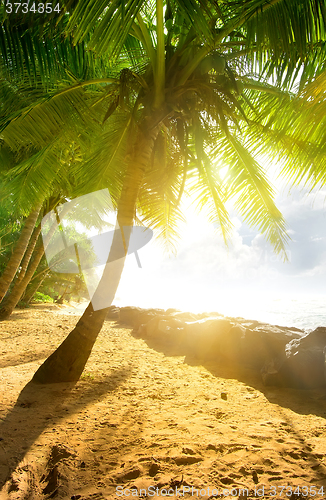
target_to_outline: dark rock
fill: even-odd
[[[151,308],[147,309],[148,312],[152,312],[152,313],[161,315],[161,314],[165,315],[166,313],[167,312],[163,309],[157,308]]]
[[[117,307],[113,305],[108,308],[108,312],[106,316],[106,319],[109,320],[113,320],[118,321],[120,318],[120,308]]]
[[[216,356],[220,355],[222,351],[222,345],[226,335],[228,334],[231,328],[231,324],[229,320],[223,319],[211,319],[207,318],[193,322],[186,323],[185,328],[187,349],[187,353],[197,358],[207,360],[212,359],[216,359]]]
[[[289,328],[284,327],[280,327],[272,325],[265,325],[255,328],[253,331],[260,333],[262,341],[264,345],[268,352],[269,356],[277,356],[284,352],[285,347],[291,340],[295,339],[299,339],[303,336],[298,331],[294,331]]]
[[[120,314],[119,323],[125,325],[132,327],[134,327],[134,324],[139,315],[144,311],[143,309],[136,307],[124,307],[120,308]]]
[[[226,402],[227,398],[227,393],[223,392],[221,392],[221,399],[225,400]]]
[[[229,330],[225,330],[220,336],[220,344],[219,342],[220,354],[226,359],[235,363],[245,363],[246,357],[242,351],[243,349],[243,340],[245,336],[246,329],[239,325],[233,325]]]
[[[326,327],[318,327],[313,331],[303,336],[300,336],[298,340],[295,340],[290,343],[291,348],[301,348],[299,347],[306,348],[317,347],[323,350],[326,346]]]
[[[280,386],[285,385],[285,380],[282,380],[283,378],[281,371],[282,370],[282,366],[286,358],[285,353],[281,356],[270,359],[266,361],[261,370],[261,374],[264,385],[269,386]]]
[[[256,327],[261,325],[261,323],[256,320],[240,320],[239,323],[242,326],[246,328],[252,329],[256,328]]]
[[[198,319],[211,318],[225,318],[225,316],[216,312],[204,312],[197,315]],[[228,319],[227,317],[226,319]]]
[[[303,337],[304,331],[294,327],[290,328],[241,318],[227,318],[215,312],[195,314],[171,308],[166,311],[162,309],[144,309],[136,307],[127,307],[119,308],[110,306],[107,318],[116,319],[122,324],[133,328],[136,335],[149,340],[155,340],[177,348],[179,352],[201,361],[218,361],[224,359],[235,365],[247,365],[261,371],[265,385],[279,385],[304,388],[321,386],[325,384],[325,374],[326,328],[321,327]]]
[[[170,314],[171,317],[178,319],[182,321],[189,322],[195,321],[198,319],[196,314],[191,313],[187,312],[178,312],[180,311],[173,313]]]
[[[262,370],[262,377],[265,385],[276,385],[304,389],[321,387],[325,385],[325,362],[326,340],[326,327],[320,327],[315,330],[300,338],[291,340],[287,345],[283,353],[267,362]]]
[[[136,315],[133,321],[133,327],[135,331],[137,331],[141,325],[147,324],[150,320],[156,317],[157,317],[157,313],[149,310],[149,311],[144,310],[137,315]]]
[[[124,307],[120,309],[120,316],[119,323],[132,327],[137,330],[141,324],[144,324],[152,318],[159,315],[161,316],[166,314],[164,309],[145,309],[137,307]]]
[[[234,334],[233,346],[233,351],[228,350],[230,359],[230,352],[234,353],[233,360],[260,370],[267,362],[274,358],[278,358],[283,356],[286,344],[292,340],[301,338],[300,332],[291,329],[264,324],[260,324],[259,326],[253,329],[238,325],[242,332],[241,337],[238,330],[238,340]]]
[[[183,341],[184,335],[184,323],[174,318],[167,316],[154,316],[147,324],[141,326],[138,333],[143,338],[154,339],[166,343],[166,342],[171,343],[179,344]]]
[[[253,330],[247,328],[244,332],[243,336],[240,340],[241,352],[241,359],[243,364],[251,366],[260,370],[268,358],[269,359],[271,355],[269,352],[266,342],[261,331]]]

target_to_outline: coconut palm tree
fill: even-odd
[[[6,265],[9,261],[14,247],[20,235],[22,226],[24,222],[24,218],[22,214],[15,213],[15,209],[14,205],[10,203],[9,199],[7,203],[3,202],[0,205],[0,274],[2,275],[6,267]]]
[[[18,241],[13,252],[4,272],[0,279],[0,302],[1,302],[14,278],[28,246],[31,237],[34,230],[35,224],[38,217],[41,208],[41,204],[38,204],[31,212],[26,219]]]
[[[57,226],[50,218],[50,223],[48,229],[47,234],[43,234],[43,242],[40,236],[41,230],[41,222],[36,226],[31,236],[19,270],[19,273],[14,282],[11,290],[0,306],[0,320],[8,319],[12,312],[23,295],[25,291],[40,263],[44,255],[45,250],[50,242],[56,230]],[[90,268],[90,262],[94,262],[95,254],[91,252],[89,242],[87,242],[87,235],[76,232],[75,223],[82,223],[86,229],[96,228],[98,230],[102,230],[104,226],[108,226],[108,224],[103,218],[107,213],[107,208],[104,204],[99,193],[97,200],[93,200],[93,206],[87,205],[83,201],[79,202],[75,208],[75,214],[71,209],[69,214],[70,226],[65,227],[65,242],[68,247],[65,255],[60,255],[53,259],[52,266],[57,262],[57,266],[62,267],[62,260],[71,256],[71,248],[74,248],[72,242],[76,241],[78,236],[83,239],[80,243],[79,253],[81,250],[84,258]],[[64,201],[64,196],[58,196],[48,200],[45,204],[43,215],[52,208],[57,206],[59,201]],[[69,203],[63,206],[63,209],[59,212],[62,219],[69,210]],[[17,243],[18,246],[22,237],[20,237]],[[66,272],[64,268],[62,272]]]
[[[5,214],[9,209],[12,211],[11,216],[16,215],[17,219],[23,218],[25,219],[22,223],[22,227],[19,238],[14,248],[11,252],[11,255],[3,273],[0,275],[0,302],[2,301],[8,290],[18,270],[30,241],[33,231],[41,210],[42,203],[39,201],[29,210],[24,206],[20,212],[14,204],[10,197],[10,193],[8,193],[9,196],[2,195],[2,208]],[[12,155],[3,144],[0,153],[1,169],[0,173],[1,181],[0,192],[3,193],[4,185],[4,176],[9,164],[12,164],[14,160]],[[13,226],[11,229],[16,230]],[[28,261],[25,258],[25,263]]]
[[[33,253],[30,247],[31,246],[35,247],[36,243],[33,233],[29,246],[24,258],[27,256],[29,265],[24,266],[22,265],[19,275],[13,285],[11,292],[4,300],[0,308],[0,320],[8,319],[12,312],[23,295],[25,291],[40,263],[44,254],[44,246],[42,241],[38,241],[38,245]],[[94,262],[95,253],[91,251],[89,242],[87,240],[87,234],[82,235],[84,240],[81,245],[80,248],[90,264]],[[76,230],[73,226],[72,228],[65,228],[65,232],[67,244],[71,241],[69,240],[76,241]],[[59,255],[56,260],[60,262],[56,266],[62,266],[62,260]],[[71,284],[68,280],[66,284],[66,294]],[[39,236],[40,228],[36,227],[34,232]],[[92,218],[88,214],[88,219]],[[33,258],[31,260],[32,252],[33,254]],[[78,235],[80,237],[79,232]]]
[[[257,150],[275,156],[280,147],[286,168],[303,167],[307,158],[295,135],[302,120],[293,117],[294,86],[300,77],[300,88],[323,72],[326,8],[322,0],[242,0],[231,2],[164,0],[149,1],[87,0],[82,3],[71,3],[55,26],[48,22],[51,34],[50,63],[36,53],[35,25],[31,24],[23,36],[30,37],[33,43],[23,43],[20,55],[24,73],[38,81],[38,87],[28,91],[26,84],[20,86],[21,91],[30,92],[31,104],[3,114],[2,140],[16,151],[29,147],[38,151],[20,166],[11,187],[14,192],[27,197],[28,185],[22,179],[33,180],[35,198],[64,173],[61,168],[51,172],[48,167],[63,149],[67,136],[84,162],[74,165],[72,171],[77,188],[75,194],[108,186],[117,207],[117,220],[120,228],[131,226],[136,219],[156,229],[168,239],[173,238],[177,221],[181,218],[180,201],[185,189],[195,194],[200,204],[210,207],[210,221],[217,222],[226,239],[232,226],[224,202],[233,197],[237,208],[248,223],[257,226],[278,252],[284,252],[287,237],[284,221],[273,201],[273,190],[255,156]],[[63,343],[38,370],[34,377],[37,382],[73,381],[79,378],[107,313],[106,307],[95,312],[90,304],[74,329]],[[72,47],[83,47],[88,61],[94,53],[91,78],[69,75],[63,71],[57,85],[50,76],[62,34],[73,43]],[[9,49],[21,43],[17,37],[20,27],[12,27],[7,15],[0,48],[4,55],[3,87],[15,79],[18,72],[17,56],[8,57]],[[115,266],[107,266],[96,294],[100,295],[110,282],[109,294],[103,301],[109,304],[118,285],[125,261],[121,257]],[[119,257],[117,231],[109,254],[109,262]],[[291,113],[292,128],[284,130],[285,108]],[[48,41],[46,32],[40,35],[41,55]],[[228,176],[223,180],[218,171],[224,165],[228,165]],[[124,233],[124,245],[128,247],[128,232]],[[46,94],[40,93],[40,88],[46,88]]]
[[[81,157],[80,148],[75,136],[67,127],[63,131],[59,128],[66,114],[62,110],[59,125],[56,130],[52,125],[52,131],[57,135],[49,142],[49,137],[42,137],[42,132],[31,141],[25,129],[26,136],[18,141],[14,134],[9,138],[3,130],[1,149],[1,178],[0,197],[4,203],[10,201],[15,207],[17,213],[22,212],[27,217],[20,236],[4,271],[0,278],[0,301],[3,299],[19,270],[19,275],[11,294],[1,306],[0,311],[0,319],[7,319],[22,295],[41,259],[44,252],[43,246],[39,247],[33,256],[33,262],[28,267],[41,227],[35,227],[43,204],[42,215],[66,199],[73,196],[75,182],[70,172],[73,162],[80,162]],[[15,128],[17,116],[22,112],[27,113],[34,99],[40,98],[40,91],[36,84],[31,89],[29,81],[19,87],[17,83],[20,77],[16,75],[17,80],[12,77],[9,81],[8,76],[0,78],[0,92],[2,96],[2,103],[0,116],[5,124],[8,117],[8,109],[14,124],[11,128]],[[101,205],[95,210],[84,212],[84,224],[99,227],[103,225],[101,217]],[[73,51],[73,58],[71,54],[66,60],[70,63],[80,56]],[[46,101],[49,97],[44,90],[41,99]],[[79,97],[75,95],[75,104]],[[70,108],[67,113],[72,113]]]

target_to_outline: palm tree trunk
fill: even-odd
[[[59,304],[63,304],[64,297],[67,295],[68,286],[70,285],[67,285],[64,290],[64,291],[61,296],[56,299],[55,302]]]
[[[20,271],[15,284],[21,282],[25,275],[29,264],[36,244],[41,231],[41,224],[40,224],[35,228],[30,240],[23,259],[21,265]]]
[[[45,280],[49,273],[48,272],[44,272],[40,279],[37,283],[35,287],[35,284],[32,292],[29,293],[27,297],[24,296],[24,298],[26,302],[27,305],[29,305],[36,293],[39,289],[43,282]]]
[[[97,337],[100,331],[119,284],[125,261],[125,257],[121,258],[120,247],[121,238],[118,231],[115,231],[107,263],[102,277],[95,293],[97,301],[101,301],[105,307],[95,311],[90,303],[74,329],[52,355],[42,364],[33,377],[33,381],[37,383],[52,383],[77,381],[82,373]],[[117,221],[120,227],[132,226],[135,214],[138,193],[142,183],[145,171],[149,164],[157,131],[157,126],[156,129],[147,130],[147,132],[139,133],[128,164],[121,195],[118,205]],[[125,234],[125,249],[128,248],[130,234]]]
[[[35,208],[29,215],[26,220],[20,236],[16,245],[15,249],[3,274],[0,279],[0,302],[2,301],[9,288],[9,287],[15,276],[24,255],[29,242],[33,231],[35,227],[36,221],[41,209],[42,203],[39,203]]]
[[[35,256],[28,269],[23,279],[15,284],[10,295],[4,300],[0,309],[0,321],[8,319],[19,301],[25,291],[26,288],[33,276],[42,258],[44,253],[44,248],[42,243],[36,252]]]
[[[19,281],[19,277],[12,290],[10,294],[2,303],[0,310],[0,321],[8,319],[12,313],[17,304],[23,295],[37,268],[52,237],[57,227],[56,221],[52,225],[43,242],[39,248],[36,252],[33,260],[30,264],[22,279]],[[68,209],[67,205],[62,211],[60,215],[65,214]],[[37,228],[36,233],[41,229],[41,223],[39,228]]]

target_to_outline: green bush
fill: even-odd
[[[48,295],[44,294],[40,292],[36,292],[34,298],[33,297],[33,302],[38,302],[36,303],[43,302],[54,302],[53,298]]]

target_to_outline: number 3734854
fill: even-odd
[[[47,3],[35,2],[32,3],[28,2],[23,3],[19,2],[14,2],[6,1],[6,12],[10,14],[13,13],[23,13],[25,14],[29,12],[37,14],[38,13],[40,14],[45,13],[49,14],[53,12],[60,13],[61,9],[60,8],[60,4],[58,3],[55,4],[51,2]]]

